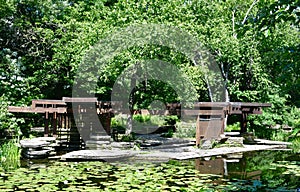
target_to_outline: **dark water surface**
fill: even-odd
[[[172,160],[166,163],[137,162],[133,159],[127,159],[122,162],[115,162],[111,163],[101,162],[62,162],[42,160],[34,161],[22,161],[22,167],[16,170],[1,173],[0,178],[0,191],[105,191],[103,190],[112,191],[296,191],[300,186],[300,155],[287,151],[253,151],[255,152],[238,153],[215,157],[178,161]]]
[[[251,152],[231,154],[223,157],[207,159],[195,159],[195,166],[200,173],[222,175],[220,181],[222,184],[222,179],[227,179],[232,182],[235,182],[240,185],[249,186],[248,190],[261,188],[267,190],[267,188],[280,191],[284,191],[288,189],[295,192],[298,187],[300,192],[300,154],[296,154],[289,151],[253,151]]]

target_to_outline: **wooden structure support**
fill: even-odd
[[[232,102],[200,102],[195,104],[195,108],[193,114],[189,110],[188,113],[190,115],[197,115],[196,132],[196,145],[199,146],[202,138],[210,139],[219,137],[220,135],[224,133],[225,125],[224,119],[229,115],[240,115],[240,134],[247,132],[247,119],[248,115],[253,114],[262,114],[262,107],[271,107],[271,104],[265,103],[254,103]]]
[[[100,120],[104,121],[104,128],[107,133],[102,133],[108,135],[110,134],[110,126],[111,110],[106,108],[101,108],[101,106],[97,100],[97,98],[73,98],[63,97],[62,100],[48,100],[44,99],[32,100],[31,106],[23,107],[9,106],[8,111],[12,113],[37,113],[44,114],[44,136],[47,137],[52,136],[57,138],[62,143],[69,143],[65,145],[71,146],[70,142],[71,143],[77,143],[77,149],[82,147],[81,143],[83,143],[81,135],[79,133],[78,129],[85,130],[88,134],[91,129],[97,130],[94,123],[81,123],[79,119],[74,119],[73,114],[74,110],[81,116],[87,116],[92,113],[97,113],[96,117],[98,116]],[[91,109],[91,106],[97,109]],[[76,109],[72,108],[76,105]]]

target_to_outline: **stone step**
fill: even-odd
[[[21,140],[20,143],[21,147],[24,148],[38,148],[48,146],[52,143],[46,141],[30,140]]]
[[[105,141],[110,141],[111,139],[111,137],[110,136],[96,135],[90,135],[90,140]]]
[[[153,146],[141,145],[142,148],[149,149],[160,150],[165,149],[163,150],[168,149],[174,149],[186,147],[195,146],[195,143],[194,142],[190,142],[190,143],[172,144],[165,145],[165,144],[157,146]]]
[[[22,152],[22,155],[27,158],[44,158],[49,156],[50,152],[52,152],[55,150],[44,149],[46,150],[32,151],[26,151]]]
[[[136,143],[138,143],[144,145],[151,145],[155,146],[160,145],[168,145],[181,144],[185,144],[189,145],[192,142],[195,146],[194,141],[193,141],[185,139],[175,138],[166,138],[154,136],[138,136],[138,140],[137,138]]]
[[[123,158],[127,158],[135,155],[135,152],[134,152],[130,150],[81,150],[79,151],[75,151],[65,154],[61,156],[61,160],[103,160],[107,161],[114,160],[118,160]]]
[[[116,148],[124,149],[133,148],[135,144],[132,142],[112,142],[111,145],[111,147]]]
[[[105,143],[110,143],[110,141],[105,140],[107,141],[104,141],[100,140],[102,141],[94,140],[88,140],[84,143],[88,144],[89,143],[95,144],[100,143],[98,144]]]
[[[97,149],[110,148],[110,141],[101,141],[93,140],[89,140],[85,142],[85,145],[86,149]]]

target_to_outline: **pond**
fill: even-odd
[[[16,170],[5,172],[2,169],[0,177],[0,191],[107,191],[296,191],[300,186],[300,155],[288,151],[258,151],[252,152],[230,154],[225,156],[196,159],[181,161],[172,160],[165,163],[149,163],[135,162],[134,159],[127,159],[122,162],[97,162],[93,161],[85,162],[64,162],[50,161],[30,163],[23,163],[22,167]],[[45,165],[37,167],[37,163]]]

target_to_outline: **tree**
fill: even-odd
[[[21,1],[3,1],[0,6],[1,25],[0,42],[2,49],[0,53],[0,65],[1,91],[11,100],[20,104],[26,104],[33,98],[54,98],[59,99],[63,96],[71,96],[74,77],[80,64],[88,50],[100,40],[114,33],[120,29],[134,24],[153,23],[179,27],[189,32],[207,48],[215,59],[221,73],[226,90],[226,101],[264,102],[273,101],[270,95],[281,98],[290,97],[286,104],[299,105],[299,38],[295,38],[299,33],[299,1],[272,1],[242,0],[224,1],[215,0],[208,2],[203,0],[197,1],[175,1],[167,2],[159,0],[125,1],[107,1],[97,0],[92,2],[84,0],[68,1],[45,1],[29,0]],[[95,91],[97,97],[101,100],[110,100],[110,95],[115,81],[126,68],[137,63],[141,60],[156,59],[171,63],[187,74],[198,94],[198,101],[204,101],[215,100],[209,92],[210,86],[204,72],[195,67],[197,60],[191,60],[183,54],[169,47],[153,45],[147,45],[143,47],[131,47],[113,58],[105,69],[101,69],[101,75],[98,80],[98,86]],[[133,105],[138,108],[148,106],[153,100],[162,99],[166,102],[174,102],[179,101],[178,95],[171,89],[170,85],[155,81],[147,80],[135,86],[133,97]],[[85,78],[89,79],[91,74],[86,73]]]

